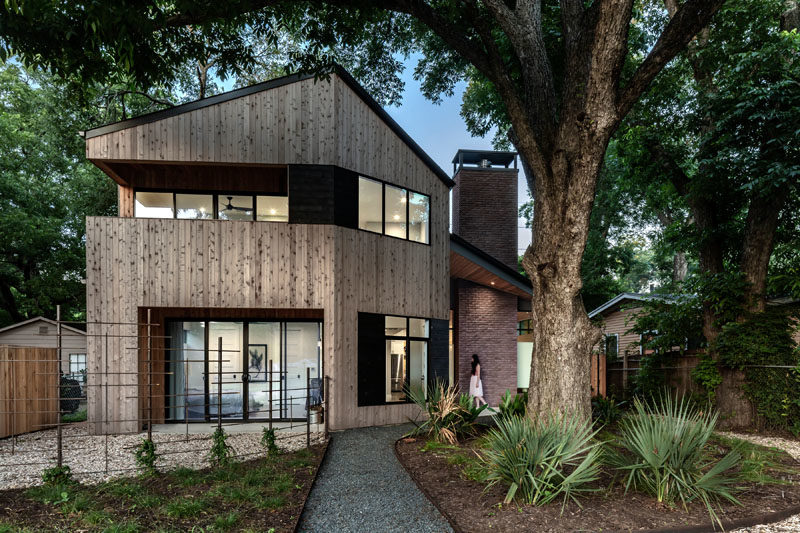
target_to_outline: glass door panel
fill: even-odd
[[[248,400],[248,418],[253,419],[262,418],[267,419],[271,416],[275,418],[280,418],[281,409],[280,396],[280,375],[279,371],[281,359],[280,348],[280,322],[269,322],[261,323],[253,322],[249,324],[247,364]],[[272,388],[272,409],[270,409],[270,388]],[[272,364],[271,384],[269,369]]]
[[[284,334],[283,387],[283,417],[288,418],[305,418],[307,411],[307,392],[306,369],[310,367],[310,377],[314,379],[319,378],[321,348],[320,323],[289,322],[284,324]]]
[[[409,353],[409,388],[412,390],[422,390],[426,396],[427,390],[427,353],[428,343],[425,341],[412,341],[409,341],[410,348]]]
[[[204,373],[205,369],[205,322],[172,322],[169,327],[170,343],[170,350],[167,358],[170,362],[167,371],[172,373],[169,377],[169,395],[165,400],[168,420],[205,420],[205,407],[206,401]]]
[[[243,322],[209,322],[208,342],[209,402],[209,417],[216,418],[220,412],[222,417],[233,418],[243,418],[243,356],[242,352],[243,344]],[[219,365],[218,338],[222,336],[222,343],[221,366]],[[219,405],[219,396],[221,386],[221,409]]]
[[[404,389],[406,382],[406,341],[403,339],[394,340],[386,339],[386,402],[395,402],[402,401],[405,397]]]

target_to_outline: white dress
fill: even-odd
[[[469,391],[470,396],[482,398],[483,394],[482,382],[477,375],[472,375],[470,380]]]

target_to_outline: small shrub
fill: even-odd
[[[155,443],[149,439],[143,439],[135,451],[135,461],[137,465],[142,471],[143,474],[151,475],[157,471],[156,466],[157,456]]]
[[[268,455],[277,455],[280,450],[276,444],[276,440],[275,429],[270,429],[265,427],[262,431],[262,435],[261,442],[262,446],[266,449]]]
[[[215,518],[214,525],[214,530],[227,531],[233,529],[236,525],[239,519],[239,514],[236,512],[231,512],[224,515],[220,515]]]
[[[655,496],[658,501],[672,505],[679,501],[685,507],[690,501],[699,500],[705,504],[711,517],[719,523],[713,505],[723,499],[735,503],[739,503],[733,495],[732,479],[723,474],[739,464],[743,456],[735,449],[717,462],[711,457],[708,442],[715,428],[718,415],[708,410],[703,412],[692,406],[688,399],[675,400],[667,393],[662,393],[660,400],[645,402],[637,398],[634,402],[634,413],[621,421],[620,428],[621,433],[619,443],[625,452],[609,451],[608,458],[611,465],[627,472],[626,491],[632,487]]]
[[[168,503],[165,507],[165,513],[172,518],[189,518],[198,516],[203,512],[207,504],[207,502],[203,499],[183,498],[179,498]]]
[[[83,422],[87,420],[87,411],[84,409],[73,413],[63,414],[61,418],[62,423],[72,423]]]
[[[613,396],[608,397],[596,396],[592,398],[592,419],[596,425],[610,425],[616,423],[622,418],[623,412],[622,407],[626,402],[616,402]]]
[[[69,485],[74,483],[70,467],[66,465],[58,466],[43,470],[42,479],[46,485],[56,485],[60,486],[65,485]]]
[[[68,515],[79,514],[92,508],[92,502],[87,495],[78,493],[61,504],[61,509],[63,513]]]
[[[512,416],[517,416],[524,417],[526,414],[528,396],[527,392],[520,394],[516,394],[512,396],[510,391],[506,390],[500,401],[499,408],[500,414],[505,417]]]
[[[525,417],[501,417],[497,419],[497,427],[490,430],[484,440],[483,458],[489,487],[500,483],[509,486],[504,503],[509,503],[517,496],[529,504],[544,505],[559,497],[563,498],[562,509],[570,499],[578,503],[577,493],[596,490],[587,486],[599,477],[600,470],[599,459],[600,452],[599,443],[592,442],[596,433],[589,422],[573,416],[551,415],[533,421]]]
[[[256,504],[257,508],[262,509],[270,509],[268,510],[277,509],[283,507],[286,503],[286,499],[282,496],[269,496],[258,500]]]
[[[211,464],[218,467],[222,466],[226,466],[230,463],[232,454],[232,448],[227,442],[227,436],[224,429],[218,427],[212,435],[212,446],[209,455],[209,460]]]
[[[470,397],[465,395],[459,395],[457,387],[453,386],[447,386],[442,382],[438,380],[430,386],[426,398],[424,389],[415,389],[406,391],[408,396],[428,417],[418,425],[414,420],[415,427],[407,436],[425,435],[434,441],[452,444],[456,443],[459,435],[472,433],[474,429],[474,421],[487,406],[473,407]]]

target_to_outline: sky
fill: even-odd
[[[458,149],[471,149],[492,150],[491,134],[484,138],[473,137],[469,134],[459,112],[465,83],[458,84],[453,97],[445,97],[440,105],[432,103],[423,96],[420,90],[420,83],[413,79],[413,64],[408,64],[401,77],[405,83],[405,89],[400,107],[390,107],[385,109],[398,123],[433,159],[448,175],[452,175],[452,160]],[[518,255],[523,254],[531,240],[531,231],[525,227],[525,221],[519,218],[518,241]],[[521,205],[529,199],[526,182],[521,170],[518,179],[518,200]]]

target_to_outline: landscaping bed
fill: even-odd
[[[515,502],[503,504],[508,487],[499,485],[486,489],[487,484],[481,480],[480,463],[477,454],[481,442],[480,437],[449,445],[430,442],[423,438],[402,439],[396,443],[396,452],[400,461],[421,488],[458,531],[468,532],[505,531],[537,531],[541,532],[641,530],[663,528],[681,528],[698,525],[712,529],[712,521],[705,506],[697,502],[691,503],[686,511],[680,506],[672,508],[645,494],[629,491],[626,495],[623,476],[609,467],[603,467],[601,478],[591,485],[599,491],[579,495],[581,507],[571,501],[562,509],[562,498],[541,507]],[[741,489],[734,494],[743,506],[723,502],[721,511],[717,511],[725,528],[738,527],[742,520],[750,519],[749,524],[764,523],[766,515],[782,511],[800,513],[800,463],[782,451],[743,443],[748,452],[741,468],[747,470],[747,479],[734,484]],[[714,437],[712,444],[716,455],[723,456],[735,441],[724,437]]]
[[[45,485],[31,488],[0,491],[0,533],[8,531],[109,531],[128,532],[161,531],[258,531],[290,532],[294,530],[325,452],[326,445],[316,445],[307,450],[303,449],[218,467],[198,470],[180,468],[170,472],[138,477],[122,478],[95,485],[74,484],[61,486]]]

